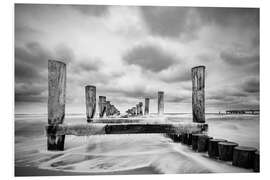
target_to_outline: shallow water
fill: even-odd
[[[209,159],[206,154],[193,152],[190,148],[179,143],[175,143],[170,139],[161,134],[143,134],[121,135],[99,135],[86,137],[66,136],[65,145],[65,151],[55,152],[50,152],[46,150],[46,139],[44,129],[47,119],[46,115],[15,115],[15,166],[20,167],[39,167],[37,168],[61,171],[89,173],[105,173],[129,171],[145,168],[149,169],[150,173],[197,173],[220,172],[251,172],[248,170],[234,167],[229,163]],[[230,141],[236,142],[242,145],[255,147],[259,150],[259,116],[253,115],[229,115],[207,114],[205,119],[209,125],[209,130],[208,134],[216,138],[224,138]],[[191,114],[171,114],[165,116],[168,122],[187,122],[191,121]],[[66,123],[86,123],[83,115],[68,115],[65,120]]]

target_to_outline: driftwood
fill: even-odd
[[[217,158],[219,156],[218,143],[220,142],[224,142],[227,140],[223,139],[211,139],[209,140],[208,149],[208,154],[210,158]]]
[[[233,157],[233,151],[234,147],[238,146],[238,144],[233,142],[220,142],[218,143],[219,155],[219,159],[225,161],[232,161]]]
[[[254,167],[254,161],[255,153],[257,150],[256,148],[241,146],[237,146],[239,147],[235,147],[233,153],[233,160],[232,164],[235,166],[241,167],[249,169]]]
[[[192,106],[193,122],[199,122],[204,123],[205,121],[205,66],[199,66],[192,68]]]

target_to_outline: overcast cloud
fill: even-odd
[[[47,101],[47,67],[48,59],[54,59],[63,61],[67,63],[67,113],[84,112],[84,86],[89,84],[97,86],[97,96],[104,95],[123,112],[140,101],[144,101],[144,97],[150,97],[150,112],[157,112],[156,100],[158,90],[165,90],[165,112],[191,112],[191,67],[199,65],[206,65],[206,112],[216,112],[231,109],[259,108],[259,9],[245,8],[206,8],[184,7],[150,7],[122,6],[57,5],[45,5],[15,4],[15,113],[46,113]]]

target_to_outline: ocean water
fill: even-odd
[[[200,173],[223,172],[251,172],[251,170],[233,167],[230,162],[225,163],[221,161],[209,159],[206,153],[199,153],[193,152],[190,148],[180,143],[176,143],[162,134],[99,135],[83,137],[70,136],[66,136],[65,143],[65,150],[57,152],[46,150],[47,145],[44,127],[47,123],[47,115],[15,115],[15,167],[32,167],[54,171],[81,173],[100,174],[104,174],[108,173],[119,174],[134,172],[138,174],[151,173]],[[239,143],[241,145],[255,147],[259,150],[259,115],[230,115],[206,114],[206,121],[209,125],[208,134],[215,138],[222,138]],[[166,114],[165,118],[167,122],[191,122],[192,117],[191,114]],[[86,123],[85,115],[68,115],[65,119],[65,123]]]

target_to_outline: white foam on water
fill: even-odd
[[[61,171],[78,172],[90,172],[94,173],[113,172],[133,170],[138,168],[151,167],[162,173],[196,173],[219,172],[248,172],[252,171],[235,167],[228,163],[216,160],[209,159],[206,154],[198,153],[193,152],[190,148],[179,143],[173,143],[170,139],[165,137],[161,134],[143,134],[121,135],[106,135],[84,136],[80,137],[76,136],[66,136],[65,143],[65,151],[47,151],[47,139],[43,131],[45,123],[44,119],[37,119],[34,121],[27,121],[19,120],[15,126],[15,166],[33,166],[45,169]],[[253,120],[254,116],[247,116],[243,117],[235,116],[226,117],[214,116],[207,120],[209,127],[209,134],[215,137],[225,138],[229,140],[233,140],[243,145],[259,145],[258,134],[259,120]],[[190,115],[182,115],[171,115],[163,117],[159,122],[187,122]],[[76,119],[76,122],[82,123],[84,119]],[[67,123],[73,120],[68,119]]]

